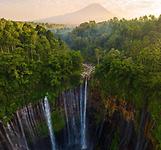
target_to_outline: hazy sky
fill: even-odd
[[[18,20],[36,20],[36,19],[59,15],[75,11],[80,9],[90,4],[94,3],[98,3],[105,7],[107,10],[119,17],[133,17],[140,16],[146,14],[152,14],[157,15],[161,14],[161,0],[0,0],[0,18],[5,17],[3,18]]]

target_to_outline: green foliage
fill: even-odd
[[[161,131],[161,119],[160,114],[161,116],[161,110],[160,112],[161,108],[161,102],[155,101],[151,101],[150,105],[150,109],[152,114],[152,118],[154,119],[154,127],[152,135],[157,139],[158,144],[156,148],[157,150],[161,149],[161,133],[160,135]]]
[[[53,110],[51,113],[52,125],[55,133],[58,132],[63,129],[65,125],[65,121],[64,118],[63,113],[62,113],[58,110]],[[39,122],[37,126],[36,127],[37,131],[38,131],[40,136],[42,137],[46,137],[48,134],[49,130],[47,125],[45,121],[43,122]]]
[[[62,113],[59,111],[53,111],[51,115],[52,119],[52,122],[54,129],[55,132],[59,132],[60,130],[64,128],[65,124],[65,122],[64,118],[63,113]]]
[[[47,137],[49,132],[48,126],[47,126],[45,121],[43,122],[38,123],[37,127],[36,128],[38,132],[39,130],[39,136],[42,137]],[[30,141],[30,138],[29,139]],[[32,141],[31,140],[31,142],[32,142]]]
[[[32,24],[19,22],[8,21],[2,18],[0,21],[0,104],[0,120],[8,121],[12,116],[13,113],[24,105],[26,105],[31,102],[34,103],[41,99],[48,93],[54,99],[60,92],[78,85],[80,80],[81,68],[82,60],[79,52],[74,52],[69,49],[60,39],[55,38],[51,31],[48,31],[43,27],[39,25],[33,28]]]
[[[110,150],[118,150],[119,148],[118,149],[119,145],[119,136],[117,132],[116,131],[112,140],[112,144],[111,145]]]

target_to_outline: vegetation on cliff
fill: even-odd
[[[38,25],[34,28],[31,24],[18,22],[8,21],[2,18],[0,21],[0,119],[7,121],[17,109],[31,102],[34,103],[39,100],[43,98],[48,91],[49,99],[58,95],[61,91],[77,86],[79,83],[81,75],[81,57],[79,52],[74,52],[69,49],[61,40],[55,38],[51,31],[47,31],[43,26]]]
[[[126,112],[126,118],[130,117],[133,120],[138,121],[138,125],[141,121],[142,123],[141,116],[136,114],[139,110],[141,113],[150,112],[153,121],[153,125],[149,127],[145,134],[150,134],[154,135],[160,146],[161,146],[160,131],[160,127],[161,121],[160,117],[161,95],[161,68],[160,64],[161,60],[161,50],[156,47],[152,49],[144,49],[140,51],[139,55],[135,56],[136,57],[131,56],[129,57],[122,53],[117,50],[112,50],[105,55],[100,65],[96,69],[95,77],[97,86],[101,89],[103,98],[101,99],[108,100],[104,102],[109,105],[109,96],[115,101],[126,101],[134,107],[130,109],[135,109],[135,113],[133,112],[135,117],[129,113],[128,115]],[[128,105],[124,105],[124,113],[128,109]],[[109,109],[115,108],[117,107],[111,107],[111,104]],[[150,124],[147,121],[146,124]]]
[[[151,141],[155,149],[161,149],[161,139],[160,135],[161,131],[161,121],[160,117],[161,109],[161,39],[161,32],[160,28],[161,24],[161,17],[157,19],[150,17],[150,19],[144,17],[139,20],[133,20],[129,21],[125,20],[114,20],[113,25],[119,25],[116,30],[112,32],[121,31],[122,27],[127,25],[128,29],[123,32],[117,33],[120,39],[118,41],[114,38],[113,42],[108,49],[112,48],[113,49],[105,51],[102,55],[101,62],[97,65],[94,76],[94,88],[100,89],[103,103],[108,112],[112,113],[116,111],[121,113],[127,121],[132,120],[135,125],[135,129],[137,133],[137,138],[136,143],[139,144],[141,140],[142,136]],[[116,34],[111,34],[112,37]],[[104,45],[109,43],[107,41]]]

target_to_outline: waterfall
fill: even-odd
[[[50,107],[47,96],[43,101],[33,105],[29,104],[16,112],[12,119],[8,122],[7,126],[3,125],[0,121],[0,149],[5,150],[45,150],[43,149],[50,150],[85,150],[89,149],[88,144],[89,144],[87,136],[88,135],[87,124],[87,113],[86,115],[87,107],[87,89],[88,83],[87,78],[79,87],[63,92],[57,100],[57,107],[61,112],[64,117],[65,125],[59,133],[59,136],[55,137],[52,125],[52,120]],[[56,137],[58,142],[56,144]]]
[[[65,115],[67,127],[67,132],[68,140],[68,144],[70,144],[70,132],[69,121],[67,107],[66,98],[65,94],[63,94],[63,98],[64,102],[63,100],[64,104]]]
[[[72,149],[74,150],[79,148],[79,149],[83,150],[88,148],[87,143],[87,123],[86,118],[87,118],[86,114],[87,106],[87,87],[88,83],[87,78],[84,83],[79,86],[79,88],[75,88],[75,89],[64,92],[62,95],[60,103],[63,103],[64,115],[66,123],[66,127],[64,131],[64,136],[62,137],[66,137],[66,138],[63,145],[64,149]]]
[[[29,150],[26,138],[23,127],[22,122],[19,115],[19,114],[18,110],[16,114],[17,116],[20,127],[22,135],[24,141],[25,149],[28,150]]]
[[[82,89],[81,87],[80,98],[80,112],[81,110],[80,114],[81,113],[80,119],[81,117],[80,121],[81,119],[81,149],[87,149],[86,134],[86,114],[87,100],[87,84],[88,82],[86,78],[85,82],[84,91],[84,97],[82,100],[82,95],[83,97],[82,93]]]
[[[55,137],[52,126],[51,114],[50,110],[50,106],[48,100],[47,96],[46,98],[45,96],[44,103],[44,110],[47,123],[48,129],[49,129],[49,133],[51,141],[52,146],[52,150],[56,150]]]

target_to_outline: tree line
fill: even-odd
[[[157,18],[155,16],[149,15],[151,16],[144,16],[142,17],[130,20],[122,19],[120,20],[116,17],[108,21],[97,23],[94,21],[86,22],[77,27],[67,34],[65,36],[60,34],[62,38],[72,49],[76,50],[80,50],[82,55],[83,55],[85,61],[88,62],[97,63],[103,54],[109,51],[113,48],[115,49],[119,49],[121,51],[125,51],[129,55],[134,54],[132,55],[137,55],[137,50],[139,53],[139,50],[150,46],[151,45],[155,44],[161,37],[161,16]]]

